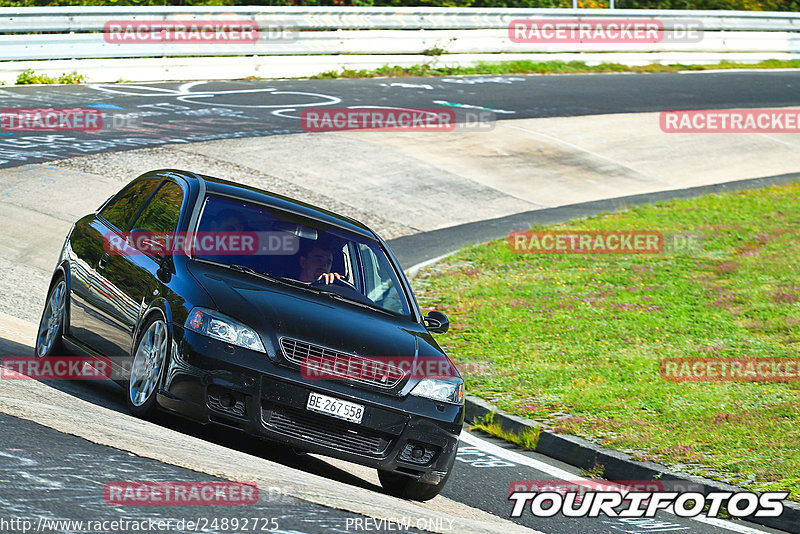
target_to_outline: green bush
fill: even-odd
[[[79,74],[74,71],[68,74],[64,72],[58,79],[58,83],[63,84],[79,84],[85,82],[85,75]]]
[[[20,73],[17,78],[16,83],[20,85],[29,84],[47,84],[56,83],[56,79],[45,75],[40,74],[36,74],[32,69],[27,69]]]
[[[85,76],[74,72],[68,74],[63,72],[60,77],[56,78],[42,74],[36,74],[33,69],[27,69],[18,75],[16,82],[18,85],[35,84],[77,84],[85,82]]]

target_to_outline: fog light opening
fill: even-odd
[[[400,460],[405,462],[422,466],[430,464],[440,449],[439,447],[418,442],[411,442],[406,443],[398,458]]]
[[[231,408],[235,406],[236,402],[235,398],[231,394],[227,393],[222,393],[224,394],[220,395],[219,401],[222,406],[226,408]]]
[[[243,417],[248,413],[246,408],[247,398],[244,394],[218,386],[213,385],[209,387],[207,394],[207,405],[213,410],[230,416]]]

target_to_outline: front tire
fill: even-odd
[[[452,471],[452,466],[447,473],[438,484],[431,484],[420,482],[413,478],[388,471],[379,470],[378,475],[382,486],[388,494],[405,499],[420,501],[427,501],[437,496],[443,489]]]
[[[159,316],[149,320],[142,329],[134,349],[131,364],[130,376],[127,386],[126,403],[130,411],[135,415],[142,418],[152,417],[157,409],[156,399],[159,382],[165,365],[170,344],[169,330],[165,321]]]
[[[56,280],[49,291],[38,329],[35,351],[36,357],[46,357],[63,352],[62,338],[65,325],[67,292],[65,277],[61,274]]]

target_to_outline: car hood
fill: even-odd
[[[395,316],[351,304],[306,290],[262,279],[250,274],[237,272],[212,264],[191,260],[189,270],[208,292],[219,311],[236,319],[259,332],[271,359],[278,361],[282,359],[276,356],[280,351],[279,338],[286,337],[360,356],[399,357],[446,357],[425,328],[408,317]]]

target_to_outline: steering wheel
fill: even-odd
[[[336,278],[334,277],[332,284],[326,284],[324,279],[319,279],[311,283],[312,286],[331,285],[339,285],[348,289],[355,291],[357,291],[354,285],[343,279]]]

